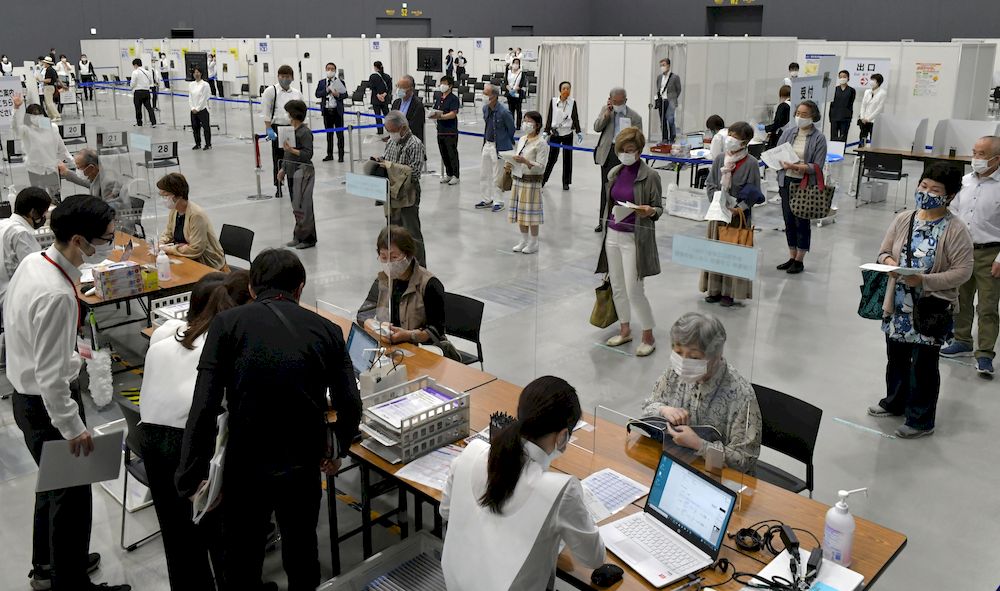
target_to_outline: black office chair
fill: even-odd
[[[1000,113],[1000,86],[993,88],[991,95],[990,100],[990,113]]]
[[[478,82],[474,83],[473,88],[477,91],[481,92],[484,90],[485,82]]]
[[[140,414],[138,406],[117,394],[114,399],[120,408],[127,425],[127,432],[124,452],[125,456],[124,461],[125,470],[122,497],[122,506],[120,544],[121,548],[127,552],[131,552],[143,544],[161,533],[160,529],[129,545],[125,545],[125,527],[126,505],[128,494],[128,480],[130,475],[137,481],[148,488],[149,482],[144,463],[138,452],[140,445],[142,430],[140,423]]]
[[[762,417],[762,445],[806,464],[806,477],[805,481],[781,469],[761,461],[757,462],[756,477],[770,483],[795,493],[807,490],[811,499],[814,486],[814,469],[813,460],[815,445],[823,413],[822,409],[791,396],[753,383]]]
[[[762,142],[763,143],[749,144],[747,147],[748,154],[759,160],[760,160],[762,152],[767,148],[767,144]]]
[[[698,170],[695,179],[695,183],[694,188],[699,189],[704,189],[707,183],[707,179],[710,173],[709,168],[702,168]]]
[[[227,224],[223,224],[219,236],[219,241],[225,254],[245,261],[251,263],[251,252],[254,236],[253,231],[243,227]]]
[[[483,355],[481,339],[481,331],[484,309],[484,303],[473,298],[445,292],[445,334],[458,337],[475,343],[477,347],[476,355],[459,350],[459,354],[463,363],[469,365],[478,362],[483,370]]]
[[[470,90],[468,86],[466,85],[459,85],[458,88],[458,94],[461,95],[467,94]]]
[[[884,154],[876,152],[871,152],[866,154],[863,160],[864,164],[862,176],[867,179],[894,181],[901,181],[905,179],[906,194],[908,194],[908,173],[903,172],[903,159],[901,155],[895,154]],[[898,203],[899,192],[897,187],[894,206]],[[904,206],[896,210],[897,212],[907,208],[904,200]]]
[[[360,83],[360,87],[364,89],[368,89],[370,86],[370,84],[368,80],[362,80]]]
[[[354,91],[351,96],[352,106],[364,103],[365,89],[360,87]]]
[[[461,94],[462,100],[461,105],[464,106],[468,104],[475,106],[475,92],[466,92]]]

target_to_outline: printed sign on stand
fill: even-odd
[[[22,90],[21,81],[18,77],[10,76],[0,77],[0,129],[9,129],[12,125],[14,110],[13,98],[15,94],[20,94]]]
[[[891,60],[887,58],[853,58],[847,57],[842,62],[842,68],[850,73],[850,86],[857,88],[868,88],[873,74],[877,73],[883,76],[884,80],[883,87],[889,83],[890,73],[890,66]]]
[[[792,103],[797,104],[802,101],[807,100],[811,100],[817,103],[822,114],[823,109],[823,105],[826,101],[826,92],[823,86],[824,77],[820,76],[810,76],[808,77],[799,77],[792,79],[791,92]]]

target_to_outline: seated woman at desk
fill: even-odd
[[[388,335],[382,337],[391,344],[406,343],[429,344],[443,337],[445,321],[444,288],[440,280],[416,261],[417,244],[412,235],[401,226],[390,226],[381,231],[376,244],[381,269],[377,278],[377,310],[385,310],[391,324]],[[391,297],[389,293],[389,277],[391,277]]]
[[[727,334],[721,321],[712,316],[692,311],[680,317],[671,328],[670,334],[672,346],[671,366],[656,383],[651,396],[644,403],[644,416],[659,415],[669,420],[668,433],[675,444],[692,449],[701,457],[706,453],[707,443],[690,426],[711,426],[721,434],[726,467],[752,473],[759,455],[762,430],[762,420],[755,393],[750,383],[735,370],[722,356]]]
[[[198,372],[197,367],[209,326],[218,312],[249,302],[249,272],[237,271],[227,274],[210,272],[193,286],[187,320],[168,320],[152,334],[146,358],[140,401],[142,432],[139,452],[144,460],[155,510],[161,527],[171,590],[193,590],[216,589],[210,561],[215,564],[215,573],[221,573],[220,511],[211,512],[197,525],[192,522],[192,503],[177,492],[174,479],[180,460],[185,425],[190,411]]]
[[[203,209],[189,201],[189,186],[184,176],[179,173],[169,173],[160,179],[156,184],[164,205],[169,211],[166,228],[160,239],[160,244],[168,254],[188,258],[210,267],[221,270],[227,269],[224,251],[215,234],[210,221]]]
[[[605,560],[605,548],[597,527],[585,506],[581,482],[570,475],[549,471],[550,464],[567,448],[574,428],[582,414],[579,398],[572,386],[560,378],[544,375],[524,387],[518,402],[517,420],[494,435],[492,445],[474,439],[452,464],[444,489],[439,513],[449,523],[441,562],[448,591],[505,591],[513,589],[545,589],[545,583],[552,581],[561,542],[565,542],[577,561],[590,568],[598,568]]]

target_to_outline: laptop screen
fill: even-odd
[[[347,343],[348,351],[354,367],[356,377],[371,368],[375,352],[373,351],[365,351],[365,349],[374,349],[378,347],[376,340],[356,324],[352,324],[352,326]]]
[[[660,460],[647,502],[646,511],[713,558],[717,558],[735,505],[736,494],[732,491],[667,453],[663,453]]]

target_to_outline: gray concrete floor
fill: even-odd
[[[671,262],[670,246],[673,235],[704,235],[702,224],[668,216],[656,224],[663,272],[645,282],[653,306],[660,349],[648,359],[633,357],[634,344],[617,351],[599,346],[614,330],[598,330],[587,323],[599,277],[592,273],[600,247],[599,236],[592,231],[597,219],[599,175],[588,154],[576,153],[572,191],[561,191],[558,168],[545,192],[545,217],[539,254],[527,256],[509,252],[518,235],[503,213],[478,212],[479,139],[461,138],[462,184],[442,186],[435,175],[424,177],[421,214],[430,268],[450,290],[486,301],[483,337],[486,370],[519,385],[541,375],[556,374],[575,384],[588,410],[602,405],[633,416],[669,361],[668,330],[675,317],[694,309],[720,315],[729,333],[726,355],[750,380],[802,398],[825,410],[816,450],[816,500],[834,503],[837,489],[870,486],[870,496],[851,499],[853,513],[907,534],[910,543],[877,584],[880,589],[991,588],[997,584],[1000,556],[990,548],[1000,528],[996,511],[974,509],[987,492],[1000,486],[1000,471],[993,460],[993,418],[1000,410],[996,385],[978,377],[968,363],[943,360],[937,433],[918,442],[888,438],[898,421],[866,417],[865,408],[884,394],[884,341],[878,324],[857,317],[859,264],[873,260],[894,208],[890,203],[856,208],[854,200],[841,195],[837,223],[813,230],[813,248],[802,275],[792,276],[773,270],[786,256],[779,206],[769,203],[754,211],[760,260],[753,300],[742,307],[724,309],[704,303],[697,291],[697,272]],[[217,133],[213,152],[192,152],[190,132],[172,128],[169,104],[164,98],[159,116],[168,123],[151,131],[154,141],[179,140],[182,169],[192,185],[192,199],[207,209],[217,228],[227,222],[255,230],[254,253],[290,240],[292,218],[287,200],[247,201],[255,189],[252,144],[236,138],[250,129],[248,112],[227,106],[228,137]],[[317,138],[315,203],[319,235],[318,247],[300,253],[309,274],[304,302],[322,301],[353,311],[363,299],[377,269],[373,243],[383,220],[370,202],[346,194],[341,181],[349,165],[320,162],[326,139]],[[30,559],[30,512],[34,472],[10,413],[8,401],[0,410],[0,589],[25,589]],[[127,581],[143,591],[167,590],[161,544],[156,540],[127,555],[117,548],[120,507],[103,491],[96,489],[92,548],[105,556],[98,581]],[[86,117],[91,144],[98,129],[132,131],[130,97],[117,97],[119,120],[113,121],[110,95],[100,94],[100,117]],[[144,346],[132,327],[111,331],[116,349],[128,359],[140,360]],[[130,538],[156,526],[151,509],[127,516]],[[360,560],[360,541],[343,544],[345,566]],[[801,467],[765,449],[763,458],[801,473]],[[479,132],[474,109],[462,112],[462,129]],[[265,569],[271,578],[281,581],[279,556],[270,555]],[[382,150],[367,134],[359,150],[364,158]],[[440,170],[440,158],[429,126],[430,168]],[[357,512],[341,503],[342,528],[357,521]],[[18,189],[28,182],[22,165],[14,165],[13,180]],[[117,410],[91,415],[90,425],[117,418]],[[265,143],[264,191],[268,194],[270,163]],[[345,478],[343,489],[358,498],[357,482]],[[139,377],[128,373],[119,386],[137,385]],[[394,535],[380,531],[378,544],[391,544]],[[186,103],[177,100],[178,125],[185,116]],[[913,167],[909,187],[911,193],[920,169]],[[213,122],[223,124],[221,110],[214,107]],[[951,565],[961,565],[958,586]],[[320,540],[328,536],[321,515]],[[150,233],[157,224],[152,218],[144,224]],[[664,185],[673,181],[673,173],[663,173]],[[124,156],[116,165],[129,172]],[[913,200],[900,188],[901,202]],[[849,163],[840,173],[846,185]]]

